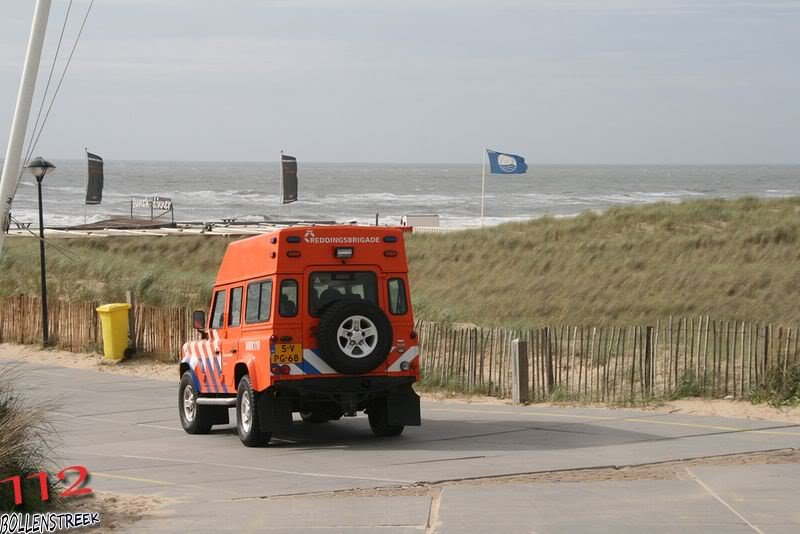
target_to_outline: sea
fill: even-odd
[[[46,227],[64,227],[131,214],[131,200],[152,197],[171,198],[176,222],[208,222],[226,219],[257,222],[282,219],[327,220],[346,222],[396,224],[405,214],[438,214],[444,227],[473,227],[481,224],[481,165],[447,164],[299,163],[299,202],[281,206],[279,195],[280,168],[278,163],[106,161],[103,199],[101,205],[85,206],[85,165],[84,161],[52,160],[57,168],[45,177],[43,188]],[[800,195],[800,165],[748,166],[694,165],[668,166],[599,165],[574,166],[556,165],[531,165],[525,175],[485,175],[485,224],[490,225],[545,216],[567,217],[589,210],[600,212],[612,206],[631,206],[715,197],[734,198],[750,195],[769,199]],[[16,220],[38,224],[35,180],[26,174],[21,182],[11,211]],[[135,208],[135,217],[150,217],[150,209]]]

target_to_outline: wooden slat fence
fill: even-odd
[[[644,399],[692,396],[745,398],[750,392],[767,385],[784,387],[800,366],[800,350],[798,346],[798,325],[790,327],[754,322],[712,320],[708,317],[672,318],[654,325],[610,327],[562,326],[523,330],[442,325],[419,321],[416,327],[419,334],[424,383],[463,392],[483,393],[504,398],[510,397],[512,388],[510,341],[517,338],[528,341],[529,390],[531,401],[572,400],[606,402],[628,402]]]
[[[165,359],[177,361],[181,346],[185,341],[199,338],[191,323],[191,310],[187,308],[137,305],[135,309],[135,344],[139,351],[153,354]],[[96,308],[101,303],[48,299],[49,335],[52,345],[57,348],[70,351],[102,351],[102,330]],[[0,342],[35,344],[41,342],[41,300],[37,297],[20,295],[0,298]]]
[[[768,384],[785,386],[800,366],[799,325],[789,326],[751,322],[714,320],[708,317],[669,318],[654,325],[595,327],[565,325],[524,330],[451,325],[421,321],[417,323],[424,383],[463,392],[481,393],[506,398],[511,397],[511,340],[519,338],[528,342],[529,389],[531,400],[570,400],[608,402],[628,402],[640,399],[692,396],[744,398],[752,391]],[[199,337],[191,325],[191,309],[137,305],[135,309],[135,341],[137,349],[176,362],[183,342]],[[52,299],[49,303],[50,337],[55,347],[71,351],[101,351],[102,331],[95,309],[100,303]],[[40,299],[32,296],[0,297],[0,342],[35,344],[41,339]]]

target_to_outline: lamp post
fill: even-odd
[[[47,173],[52,169],[55,169],[55,165],[40,157],[36,157],[30,161],[26,167],[36,179],[37,183],[39,215],[40,257],[41,283],[42,325],[42,334],[43,344],[47,346],[49,339],[49,331],[47,301],[46,278],[46,269],[43,212],[42,197],[42,181]]]

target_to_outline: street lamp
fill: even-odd
[[[46,279],[46,266],[43,216],[42,193],[41,183],[45,176],[51,169],[55,169],[55,165],[40,157],[36,157],[30,161],[26,167],[36,179],[38,195],[39,215],[40,253],[41,287],[41,291],[43,340],[43,344],[48,345],[49,332],[47,302]]]

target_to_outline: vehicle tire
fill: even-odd
[[[309,412],[300,412],[301,419],[306,423],[317,424],[324,423],[330,421],[330,418],[325,415],[321,413],[317,412],[307,411]]]
[[[211,420],[212,420],[210,411],[207,406],[197,406],[196,401],[198,396],[198,392],[195,388],[194,380],[191,372],[187,371],[182,375],[179,388],[178,403],[180,421],[183,428],[188,434],[207,434],[211,429],[212,425]]]
[[[256,394],[253,390],[249,376],[245,375],[240,381],[238,386],[236,407],[237,413],[237,430],[241,441],[245,446],[252,447],[262,446],[268,443],[271,437],[270,433],[261,431]]]
[[[380,399],[370,403],[367,412],[370,427],[374,435],[381,437],[390,437],[399,436],[404,430],[404,425],[390,425],[388,422],[388,412],[386,399]]]
[[[355,375],[365,374],[375,369],[385,361],[391,349],[393,334],[391,324],[383,311],[372,303],[359,300],[342,300],[333,303],[321,316],[317,334],[320,356],[334,369],[342,374]]]

